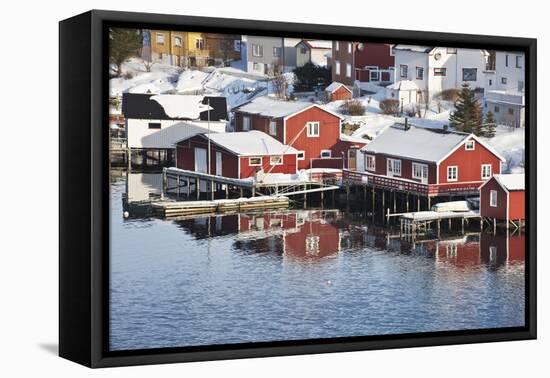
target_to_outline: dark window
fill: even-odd
[[[477,81],[477,69],[475,68],[463,68],[463,81]]]
[[[516,56],[516,68],[521,68],[521,56]]]
[[[505,56],[505,66],[508,67],[509,65],[509,56],[507,53]]]
[[[500,109],[499,106],[495,106],[494,108],[494,112],[497,113],[499,113]]]
[[[424,70],[424,68],[420,67],[416,67],[416,79],[421,80],[423,80]]]
[[[515,114],[514,113],[514,109],[512,108],[508,108],[508,113],[511,115]]]
[[[503,84],[507,84],[507,78],[506,77],[502,77],[501,79],[501,83]]]
[[[400,77],[403,78],[407,78],[408,76],[408,66],[406,65],[400,65]]]
[[[434,68],[434,76],[446,76],[446,68]]]
[[[151,129],[161,129],[161,123],[150,122],[148,125],[148,128]]]

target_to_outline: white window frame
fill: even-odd
[[[174,36],[174,46],[177,47],[182,47],[183,43],[183,40],[181,36]]]
[[[164,33],[156,33],[156,43],[164,45],[165,41],[165,38]]]
[[[369,70],[369,80],[374,82],[375,80],[376,82],[380,81],[380,73],[377,68],[376,70]]]
[[[316,121],[311,121],[306,123],[307,135],[307,137],[319,137],[320,135],[320,122]],[[316,127],[316,133],[315,130],[315,125]]]
[[[272,155],[274,156],[270,156],[270,165],[274,166],[275,165],[283,165],[283,155]],[[274,163],[274,159],[278,159],[275,161]]]
[[[365,169],[369,171],[376,171],[376,156],[371,154],[365,154]],[[369,164],[369,159],[370,161],[373,164]]]
[[[474,151],[475,149],[475,140],[469,140],[465,142],[465,150],[468,151]]]
[[[447,182],[457,182],[458,180],[458,166],[448,166],[447,169]],[[453,169],[454,171],[454,177],[451,177],[451,173]]]
[[[336,75],[340,75],[341,70],[340,63],[337,59],[335,62],[335,71]]]
[[[402,64],[400,64],[400,78],[408,78],[408,65]]]
[[[250,116],[245,116],[247,115],[243,116],[243,122],[242,127],[243,125],[243,131],[250,131],[251,129],[251,121]]]
[[[305,160],[305,151],[298,151],[296,155],[296,159],[299,160]]]
[[[346,63],[346,77],[351,77],[352,70],[351,69],[351,65],[350,63]]]
[[[276,136],[277,134],[277,122],[273,120],[270,120],[269,123],[269,134],[273,136]]]
[[[339,46],[340,48],[339,44],[339,41],[335,41],[335,50],[338,51],[339,51]]]
[[[402,163],[400,159],[387,158],[387,162],[386,166],[387,172],[387,176],[392,176],[390,177],[396,176],[401,177],[402,173]],[[391,171],[390,169],[391,166]]]
[[[424,80],[424,67],[418,66],[415,67],[416,75],[416,80]],[[420,75],[418,74],[421,73]]]
[[[249,166],[262,166],[263,164],[263,160],[261,156],[251,156],[247,159],[249,160]],[[260,162],[258,163],[252,163],[252,159],[260,159]]]
[[[281,58],[282,52],[282,48],[280,47],[275,46],[274,48],[273,46],[273,57],[279,58],[280,56]]]
[[[492,207],[498,207],[498,194],[497,190],[490,190],[489,195],[489,206]]]
[[[491,178],[492,176],[492,164],[482,164],[481,169],[481,179],[483,180],[487,180]],[[486,170],[488,167],[488,172],[486,172]]]
[[[257,57],[263,57],[263,46],[258,44],[252,44],[252,56]]]
[[[348,42],[348,53],[351,54],[352,52],[352,43],[350,42]]]
[[[327,159],[332,158],[332,154],[331,150],[325,149],[326,150],[321,150],[320,153],[320,158],[323,159]],[[328,156],[323,156],[323,154],[327,154],[328,152]]]
[[[203,38],[196,38],[195,41],[195,48],[199,50],[203,50],[205,49],[205,45],[204,40]]]
[[[425,178],[422,175],[422,171],[425,167],[427,175],[425,179],[428,180],[429,174],[429,169],[427,164],[414,162],[412,164],[412,175],[413,179],[416,179],[421,180]],[[415,168],[418,168],[420,171],[420,175],[417,175],[416,172]]]

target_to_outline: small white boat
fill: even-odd
[[[471,210],[469,205],[467,201],[452,201],[448,202],[445,202],[436,204],[431,207],[431,210],[437,212],[466,212]]]

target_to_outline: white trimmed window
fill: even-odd
[[[348,42],[348,53],[351,54],[352,52],[352,43],[350,42]]]
[[[305,151],[298,151],[297,156],[297,160],[305,160]]]
[[[174,46],[179,47],[183,46],[182,45],[182,38],[179,36],[175,36],[174,39]]]
[[[340,63],[339,61],[335,61],[335,71],[336,75],[340,75]]]
[[[263,55],[263,46],[261,45],[253,44],[252,47],[252,55],[255,57],[262,57]]]
[[[453,182],[458,181],[458,167],[456,166],[451,166],[447,167],[447,181],[449,182]]]
[[[281,47],[273,47],[273,57],[281,57],[281,53],[282,49]]]
[[[262,158],[260,157],[249,157],[249,166],[262,166]]]
[[[248,116],[243,116],[243,131],[249,131],[251,126],[250,119],[250,117]]]
[[[273,136],[276,136],[277,134],[277,125],[276,121],[272,120],[271,120],[269,124],[269,134]]]
[[[375,155],[371,155],[367,154],[365,156],[365,166],[366,170],[373,171],[377,170],[376,169],[376,164]]]
[[[319,137],[320,133],[320,123],[318,122],[308,122],[306,123],[307,131],[307,136],[310,137]]]
[[[163,33],[157,33],[156,36],[156,43],[159,44],[164,44],[164,38],[165,38]]]
[[[495,190],[491,190],[490,193],[490,207],[497,207],[497,191]]]
[[[415,179],[423,180],[421,179],[427,178],[428,170],[428,166],[425,164],[412,162],[412,177]]]
[[[465,150],[467,151],[471,151],[475,150],[475,141],[473,140],[468,140],[465,144]]]
[[[490,164],[483,164],[481,168],[481,179],[484,180],[489,179],[492,175],[492,165]]]
[[[408,76],[408,66],[403,64],[401,64],[400,67],[400,77],[403,78],[407,78]]]
[[[335,41],[335,50],[338,51],[339,51],[339,41]]]
[[[200,38],[196,38],[198,39],[195,39],[195,48],[201,50],[205,49],[204,48],[204,39]]]
[[[346,77],[351,77],[351,65],[352,64],[348,63],[346,65]]]
[[[283,163],[283,157],[280,155],[270,156],[270,165],[282,165]]]
[[[388,169],[388,176],[401,176],[401,160],[388,158],[387,171]]]
[[[331,150],[321,150],[321,152],[320,157],[323,158],[331,158]]]

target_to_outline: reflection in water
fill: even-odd
[[[112,350],[315,338],[522,326],[524,322],[524,267],[525,241],[523,236],[472,234],[464,236],[448,235],[439,240],[420,240],[410,243],[391,235],[390,231],[338,210],[290,210],[260,213],[223,215],[166,221],[145,216],[123,218],[122,198],[147,198],[152,177],[138,179],[148,190],[129,193],[125,180],[118,180],[112,184],[111,223],[111,344]]]

